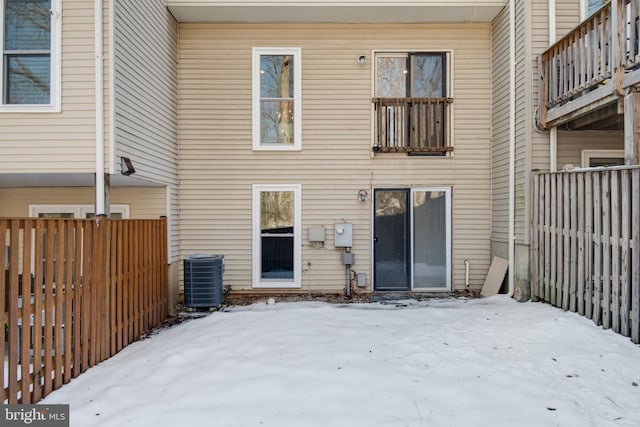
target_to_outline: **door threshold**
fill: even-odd
[[[370,296],[370,302],[387,302],[396,301],[404,299],[426,300],[431,299],[448,298],[456,296],[455,293],[447,291],[439,292],[426,292],[404,291],[373,291]]]

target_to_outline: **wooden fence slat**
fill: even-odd
[[[63,361],[62,348],[62,318],[64,294],[64,289],[65,237],[66,222],[63,220],[58,220],[56,226],[56,235],[57,243],[56,247],[55,284],[54,319],[53,317],[54,339],[54,388],[57,389],[62,386],[63,382],[62,373]]]
[[[620,329],[623,336],[630,336],[629,314],[630,306],[630,283],[629,279],[630,273],[630,255],[632,251],[629,244],[630,240],[630,213],[631,213],[629,200],[630,190],[630,175],[628,170],[621,171],[621,192],[622,196],[621,205],[621,237],[620,260],[621,264],[620,269],[620,312],[621,322]]]
[[[9,279],[9,306],[8,310],[9,316],[9,346],[8,365],[9,371],[7,376],[9,393],[8,400],[9,405],[18,403],[18,379],[17,375],[18,363],[18,317],[19,273],[19,267],[18,263],[19,257],[19,239],[20,221],[15,219],[10,221],[10,250],[8,263]]]
[[[544,300],[544,252],[545,248],[544,243],[544,202],[545,200],[542,194],[544,187],[544,176],[541,175],[536,176],[536,180],[539,189],[537,198],[535,199],[539,204],[537,211],[537,219],[539,223],[537,230],[537,234],[535,238],[538,245],[538,249],[537,253],[539,254],[537,263],[538,277],[538,291],[537,296]]]
[[[0,275],[0,317],[1,325],[7,324],[8,319],[5,313],[8,309],[5,305],[5,297],[8,284],[6,282],[5,275],[4,273]],[[7,245],[6,247],[7,229],[7,220],[4,219],[0,219],[0,239],[2,254],[6,253]],[[8,400],[8,391],[4,387],[6,371],[3,368],[0,372],[0,384],[3,384],[3,402]],[[0,256],[0,271],[4,272],[7,268],[4,256]],[[2,343],[6,342],[7,338],[5,329],[3,325],[0,332],[0,336],[2,339]],[[0,346],[0,360],[5,360],[5,347],[4,344]]]
[[[85,372],[90,367],[90,357],[91,321],[91,299],[93,276],[93,262],[92,258],[93,252],[94,221],[83,223],[83,279],[81,291],[81,302],[80,306],[82,314],[81,319],[81,348],[82,352],[81,361],[81,372]]]
[[[619,190],[618,171],[611,171],[610,190],[611,216],[610,236],[611,234],[610,249],[611,253],[610,257],[611,261],[611,326],[615,332],[620,332],[620,246],[620,208],[619,203],[620,197]]]
[[[602,245],[601,240],[602,232],[601,228],[602,220],[601,190],[600,171],[593,174],[594,181],[593,185],[594,205],[594,211],[593,215],[594,225],[594,269],[593,302],[593,309],[592,318],[596,324],[601,325],[601,302],[602,256]]]
[[[556,263],[556,300],[555,305],[558,307],[562,307],[563,286],[564,270],[563,237],[564,218],[563,215],[563,204],[564,200],[563,189],[563,182],[562,175],[557,175],[557,189],[556,193],[557,197],[557,203],[556,207],[557,211],[556,216],[557,221],[555,230],[556,234],[556,256],[557,254]]]
[[[610,177],[610,173],[602,173],[602,197],[601,201],[602,211],[602,224],[601,235],[602,257],[602,301],[601,305],[602,311],[602,327],[608,330],[611,326],[611,266],[610,231],[612,218],[611,213]]]
[[[125,346],[131,342],[131,331],[132,327],[131,318],[131,295],[132,297],[131,289],[130,272],[129,268],[130,264],[130,233],[129,233],[131,225],[128,221],[123,228],[123,301],[124,315],[123,319],[124,323],[123,344]]]
[[[632,183],[631,187],[632,199],[631,207],[632,205],[632,229],[631,233],[633,245],[632,254],[633,252],[631,269],[632,297],[631,330],[631,338],[634,343],[640,343],[640,169],[634,169],[632,173]]]
[[[43,326],[44,330],[44,384],[43,397],[47,396],[53,389],[52,379],[53,365],[53,324],[52,320],[54,307],[53,303],[54,297],[53,286],[54,288],[54,260],[55,254],[54,250],[55,236],[55,220],[47,221],[47,225],[45,237],[46,241],[45,256],[45,278],[44,285],[45,293],[44,316]]]
[[[73,290],[72,296],[73,298],[73,316],[74,320],[73,325],[73,378],[77,377],[81,373],[82,355],[82,341],[81,337],[82,331],[82,313],[83,307],[82,286],[83,262],[82,264],[83,255],[84,227],[85,221],[75,221],[74,269]]]
[[[117,257],[117,222],[108,222],[110,238],[107,240],[110,256],[110,268],[109,273],[110,280],[109,293],[110,329],[109,333],[110,341],[109,357],[113,356],[117,351],[117,337],[118,333],[117,326],[117,286],[118,282]]]
[[[550,277],[551,287],[550,301],[552,305],[556,305],[557,298],[557,236],[556,238],[557,230],[557,185],[556,181],[557,175],[553,174],[551,177],[551,208],[550,206],[551,214],[550,232],[551,238],[551,251],[550,255],[551,273]]]
[[[577,222],[577,258],[578,263],[577,270],[577,312],[581,315],[585,315],[585,259],[586,255],[585,246],[585,209],[576,209],[578,217]],[[575,174],[577,181],[577,196],[575,204],[576,205],[581,202],[586,202],[585,197],[585,188],[584,179],[585,175],[583,173]]]
[[[162,314],[161,320],[163,320],[169,315],[169,300],[168,279],[168,271],[167,267],[169,258],[168,231],[168,219],[164,217],[161,225],[160,240],[162,243],[159,248],[161,265],[159,266],[161,278],[160,284],[162,308],[161,312]]]
[[[588,172],[585,176],[585,229],[586,233],[585,250],[585,314],[586,318],[592,318],[593,314],[593,262],[594,258],[593,249],[593,187],[593,172]]]
[[[134,317],[135,321],[134,326],[134,340],[137,340],[141,334],[141,326],[140,295],[141,291],[140,289],[141,275],[139,257],[141,249],[139,231],[139,223],[133,223],[133,231],[132,235],[134,247],[133,254],[133,268],[132,266],[134,281]]]
[[[141,244],[140,258],[141,268],[141,282],[142,286],[140,288],[141,302],[140,309],[142,316],[142,332],[146,333],[148,329],[148,294],[147,290],[148,282],[148,271],[147,258],[148,252],[142,250],[142,246]],[[147,229],[146,222],[142,222],[140,232],[141,242],[148,242]]]
[[[63,338],[64,350],[64,362],[63,383],[68,383],[72,377],[72,368],[73,364],[72,357],[73,325],[72,321],[73,307],[73,292],[74,270],[74,257],[75,235],[76,228],[75,223],[71,221],[67,221],[66,237],[65,264],[64,301],[64,316],[63,320],[64,328]]]
[[[570,265],[569,288],[569,293],[570,297],[568,309],[574,313],[576,310],[577,274],[577,236],[578,232],[577,209],[577,204],[576,200],[578,200],[577,189],[577,174],[570,174],[570,197],[567,203],[571,200],[570,207],[570,250]]]
[[[570,232],[571,228],[570,219],[570,196],[569,175],[565,173],[562,175],[563,181],[562,185],[563,199],[563,229],[562,233],[563,239],[563,256],[562,260],[563,266],[562,297],[562,307],[565,311],[569,309],[570,267]]]
[[[549,174],[544,175],[545,181],[544,208],[545,209],[544,216],[544,222],[545,226],[544,229],[545,237],[544,246],[545,262],[543,262],[544,266],[544,287],[545,289],[543,297],[545,301],[550,301],[551,271],[549,259],[553,259],[553,255],[551,253],[551,236],[549,228],[551,224],[550,220],[551,216],[551,208],[550,203],[553,198],[551,192],[551,175]]]
[[[33,328],[33,383],[32,404],[40,400],[43,392],[44,371],[43,370],[42,360],[43,324],[42,326],[43,300],[44,266],[44,255],[45,223],[43,219],[35,219],[34,261],[34,313]]]
[[[150,252],[150,278],[151,282],[150,286],[151,294],[151,321],[154,326],[159,321],[158,308],[158,296],[157,287],[158,283],[157,270],[158,261],[157,251],[157,247],[154,247]],[[157,230],[159,228],[149,221],[150,235],[151,241],[157,241],[158,235]]]
[[[116,256],[116,268],[117,272],[116,291],[116,319],[115,319],[117,330],[116,347],[115,351],[118,352],[123,348],[123,334],[124,330],[123,315],[124,310],[123,303],[123,282],[124,278],[123,273],[123,222],[116,222],[117,230],[115,239],[117,243]]]
[[[99,219],[99,227],[101,231],[102,243],[100,246],[100,257],[99,261],[102,266],[100,270],[100,298],[99,303],[101,316],[100,317],[100,324],[98,329],[99,339],[99,362],[101,362],[109,357],[109,324],[108,320],[109,312],[109,302],[108,281],[110,264],[108,259],[109,257],[108,245],[109,239],[109,222],[103,219]]]
[[[22,325],[20,357],[21,373],[21,397],[20,402],[23,404],[31,403],[31,388],[32,378],[30,370],[31,362],[31,356],[30,352],[31,344],[31,333],[32,327],[31,323],[32,303],[31,298],[32,294],[31,267],[31,257],[32,241],[31,237],[32,231],[32,220],[26,219],[24,223],[22,237],[22,292]]]
[[[98,341],[98,337],[99,331],[98,327],[101,316],[100,308],[98,303],[100,298],[100,289],[99,285],[101,278],[100,270],[103,266],[99,261],[102,254],[101,247],[103,240],[101,236],[99,225],[99,221],[95,220],[92,225],[94,232],[92,254],[92,264],[91,268],[92,274],[91,299],[91,306],[89,319],[90,325],[90,338],[89,361],[89,367],[96,365],[99,361],[99,355],[100,345]]]

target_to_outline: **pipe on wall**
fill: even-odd
[[[557,127],[555,126],[550,129],[549,136],[549,168],[550,172],[557,172]],[[549,47],[556,42],[556,13],[555,15],[556,7],[556,0],[548,0],[548,25],[549,27],[548,36]]]
[[[509,7],[509,95],[509,186],[508,215],[509,213],[508,228],[508,291],[507,296],[511,297],[514,292],[515,270],[515,159],[516,137],[516,52],[515,41],[516,35],[515,0],[509,0]]]
[[[102,0],[94,0],[94,18],[95,22],[94,40],[95,44],[94,48],[95,56],[95,114],[96,118],[95,129],[96,133],[95,138],[96,160],[95,195],[96,199],[95,204],[95,211],[96,215],[106,214],[105,191],[105,169],[104,164],[105,160],[104,139],[104,79],[103,24],[103,7]]]
[[[465,286],[467,289],[470,285],[470,264],[469,260],[464,260],[465,268]]]

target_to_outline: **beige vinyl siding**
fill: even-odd
[[[538,56],[550,46],[548,27],[548,0],[536,0],[532,2],[532,44],[534,59],[533,65],[534,69],[534,91],[532,92],[534,99],[534,106],[537,106],[538,88],[538,81],[537,60]],[[555,16],[556,22],[556,41],[561,39],[570,31],[578,25],[580,21],[580,0],[556,0]],[[532,139],[531,164],[531,169],[549,170],[549,132],[534,132]]]
[[[624,150],[624,138],[623,131],[558,131],[558,140],[557,165],[559,170],[568,164],[577,167],[581,167],[581,154],[582,150]]]
[[[492,86],[493,90],[492,97],[492,154],[491,158],[492,176],[492,241],[508,242],[508,230],[509,170],[509,116],[510,112],[509,93],[509,9],[505,7],[492,23]]]
[[[166,8],[163,0],[140,2],[118,0],[113,3],[114,29],[114,101],[115,151],[114,155],[115,173],[120,171],[120,156],[131,158],[136,170],[136,177],[168,185],[170,205],[171,257],[179,257],[179,223],[177,190],[178,178],[177,57],[178,29],[176,21]]]
[[[95,204],[95,194],[93,188],[87,187],[32,187],[30,188],[0,188],[0,217],[29,217],[29,204],[65,205]],[[164,188],[158,187],[113,187],[111,191],[111,204],[130,204],[130,219],[154,219],[165,215],[165,195]]]
[[[93,3],[82,0],[63,0],[61,4],[62,15],[61,66],[62,83],[61,94],[61,113],[0,113],[0,173],[85,172],[95,171],[95,149],[94,16]]]
[[[580,4],[582,0],[556,0],[556,25],[557,39],[559,40],[562,38],[577,26],[580,22]]]
[[[538,59],[541,53],[547,49],[550,45],[549,34],[549,4],[547,0],[533,0],[531,4],[531,56],[530,58],[533,72],[532,77],[532,97],[533,115],[537,114],[539,89],[538,74]],[[549,169],[549,131],[542,132],[535,130],[535,121],[531,135],[530,169]]]
[[[302,184],[302,226],[303,232],[302,289],[306,291],[341,291],[345,283],[341,251],[333,248],[333,223],[345,221],[354,224],[355,271],[366,273],[369,290],[371,283],[371,201],[357,202],[358,189],[366,189],[372,196],[372,187],[428,187],[451,186],[453,203],[453,283],[456,288],[464,287],[464,259],[471,261],[471,286],[480,287],[488,270],[491,217],[490,168],[491,88],[490,25],[484,24],[434,25],[312,25],[180,24],[180,202],[182,255],[205,252],[224,254],[226,262],[225,283],[237,290],[251,288],[251,214],[252,184]],[[452,50],[455,154],[452,158],[408,157],[404,155],[379,155],[374,158],[371,151],[372,107],[372,50],[385,51]],[[252,152],[251,105],[251,48],[260,47],[302,47],[302,152]],[[323,248],[310,247],[307,238],[308,227],[325,226],[327,240]],[[357,55],[366,55],[368,60],[365,66],[357,64]]]

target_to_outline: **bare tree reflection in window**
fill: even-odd
[[[51,0],[6,0],[4,15],[4,67],[6,71],[4,85],[5,92],[3,102],[10,104],[45,104],[50,102],[50,65],[51,21],[50,14]]]
[[[294,59],[292,55],[262,55],[260,59],[261,71],[261,129],[262,143],[292,144],[294,140],[293,124],[294,120],[293,110],[294,106],[294,89],[293,85],[294,77]]]

